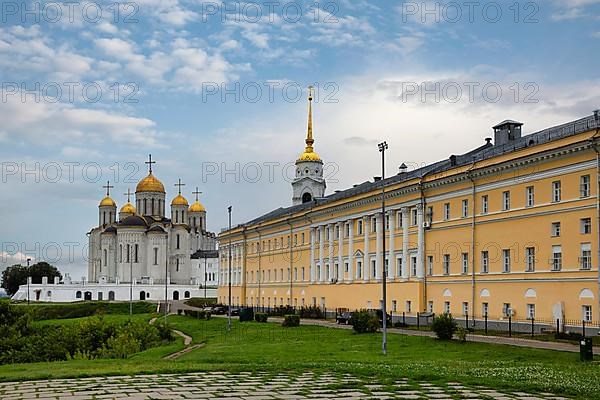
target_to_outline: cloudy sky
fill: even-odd
[[[227,223],[227,206],[232,204],[234,224],[291,203],[290,166],[302,150],[306,126],[306,86],[313,85],[318,90],[314,106],[316,149],[325,161],[329,193],[378,176],[378,140],[389,141],[388,174],[394,174],[402,162],[414,167],[478,147],[491,132],[490,126],[508,117],[522,121],[528,133],[590,114],[600,106],[600,0],[551,0],[532,2],[418,2],[343,0],[302,2],[272,1],[242,3],[193,0],[140,0],[129,2],[100,1],[63,4],[33,1],[0,2],[0,76],[2,80],[0,110],[1,203],[0,212],[0,268],[28,258],[49,260],[78,280],[85,273],[86,233],[97,224],[97,207],[108,179],[114,187],[112,195],[120,207],[125,201],[124,193],[146,174],[145,159],[152,152],[155,174],[166,184],[169,200],[176,194],[175,182],[181,177],[188,200],[195,186],[203,192],[201,200],[208,210],[208,228],[217,232]]]

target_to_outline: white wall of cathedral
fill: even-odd
[[[208,286],[218,286],[219,282],[219,257],[215,258],[210,258],[204,259],[200,258],[191,260],[192,281],[197,285]]]
[[[140,192],[136,194],[136,209],[139,214],[144,215],[149,215],[163,218],[165,215],[165,194],[158,192]]]
[[[110,206],[100,206],[99,209],[99,222],[98,226],[107,225],[115,222],[116,220],[117,214],[116,207]]]
[[[147,276],[146,271],[146,261],[145,256],[146,252],[145,229],[143,228],[123,227],[118,230],[117,238],[119,252],[116,272],[115,276],[122,282],[131,282],[132,277],[137,278]]]
[[[189,283],[191,276],[189,268],[190,264],[189,233],[184,225],[175,225],[171,230],[169,252],[171,279],[176,282],[184,282]]]
[[[159,233],[149,233],[146,239],[148,243],[146,247],[147,273],[145,276],[149,277],[154,282],[164,282],[165,278],[165,272],[167,257],[167,252],[166,252],[168,240],[167,234]]]
[[[191,212],[189,213],[188,214],[188,225],[193,228],[197,228],[202,231],[202,230],[206,230],[206,212]]]
[[[177,224],[187,224],[188,222],[188,215],[187,217],[188,211],[187,213],[188,207],[186,206],[172,206],[171,209],[171,217],[172,223]]]

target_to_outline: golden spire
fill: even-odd
[[[314,152],[313,144],[314,144],[313,134],[312,117],[312,110],[313,90],[313,86],[308,86],[309,91],[308,100],[309,100],[308,123],[307,136],[305,141],[306,145],[304,153],[300,155],[297,161],[299,162],[304,161],[313,161],[322,162],[318,154]]]
[[[313,86],[309,86],[308,88],[309,90],[309,94],[308,98],[309,102],[308,121],[308,126],[306,142],[306,147],[305,152],[309,153],[313,152],[313,145],[314,143],[312,125],[312,102],[313,98],[312,94]]]

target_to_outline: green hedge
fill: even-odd
[[[128,314],[130,306],[128,302],[111,302],[88,301],[83,302],[60,304],[34,304],[30,305],[22,304],[17,305],[18,308],[30,314],[33,320],[64,319],[84,317],[100,314]],[[156,311],[156,305],[148,302],[133,302],[133,314],[151,313]]]
[[[268,321],[268,314],[266,313],[258,312],[254,314],[255,320],[256,322],[265,323]]]
[[[300,318],[298,315],[292,314],[290,315],[286,315],[284,316],[284,320],[282,324],[283,327],[296,327],[300,325]]]
[[[195,297],[189,299],[184,302],[184,304],[194,307],[201,308],[216,305],[218,299],[214,298],[201,298]]]
[[[184,315],[189,316],[197,319],[210,320],[211,316],[211,313],[207,311],[199,310],[186,310],[188,309],[184,310]]]
[[[365,310],[361,310],[353,313],[351,320],[350,319],[353,329],[357,333],[372,333],[377,332],[380,327],[380,323],[379,319],[375,313]]]

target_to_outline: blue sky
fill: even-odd
[[[78,2],[59,9],[44,2],[0,2],[0,70],[2,98],[0,105],[1,206],[0,211],[0,268],[28,257],[50,260],[77,279],[85,274],[86,233],[97,223],[97,206],[107,179],[115,186],[113,197],[121,207],[125,200],[124,193],[145,175],[148,152],[156,159],[155,174],[166,184],[169,200],[177,193],[173,185],[181,177],[188,200],[197,185],[208,212],[208,228],[218,232],[227,222],[227,205],[233,205],[236,224],[291,202],[291,187],[285,173],[302,150],[306,126],[306,87],[311,84],[318,88],[314,108],[316,148],[327,164],[328,194],[379,175],[377,141],[389,141],[388,174],[392,174],[403,161],[413,168],[479,146],[491,132],[490,126],[508,117],[522,121],[526,133],[587,115],[600,106],[600,0],[551,0],[540,2],[412,2],[345,0],[300,2],[283,1],[242,3],[189,0],[144,0],[119,3],[118,15],[112,1]]]

